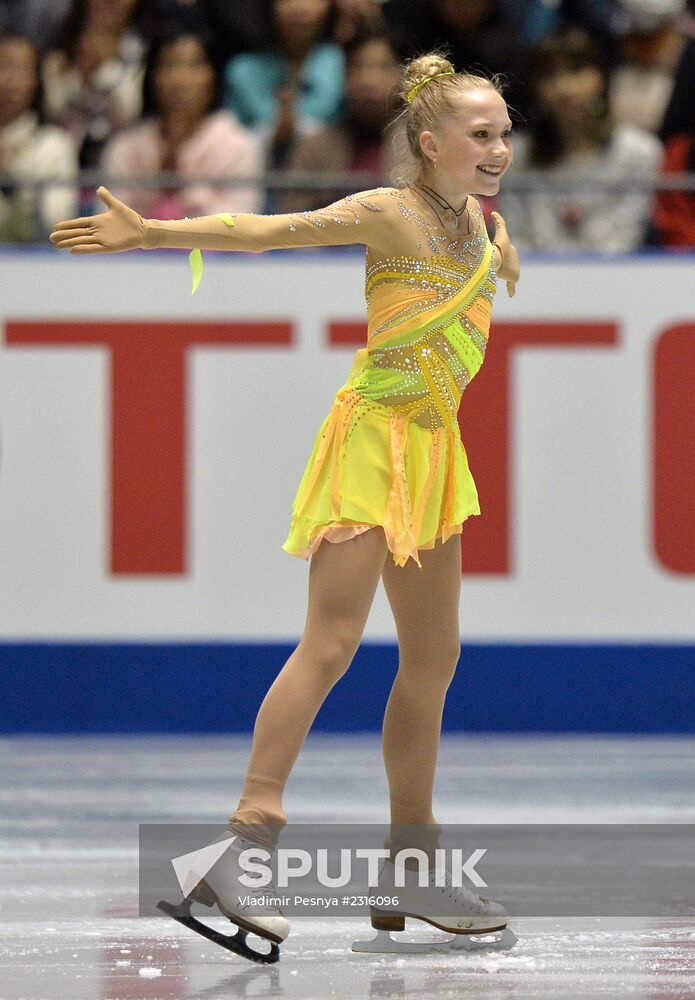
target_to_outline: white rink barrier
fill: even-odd
[[[315,435],[365,336],[362,253],[207,254],[203,283],[193,298],[185,252],[140,253],[86,259],[51,252],[4,254],[0,384],[0,640],[186,640],[283,641],[299,636],[305,619],[308,564],[283,552],[293,498]],[[461,402],[460,425],[483,512],[463,525],[462,638],[476,642],[693,642],[695,635],[695,258],[686,256],[564,261],[528,260],[513,301],[499,283],[486,361]],[[392,641],[396,634],[384,593],[378,590],[364,638]]]

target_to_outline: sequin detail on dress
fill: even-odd
[[[326,208],[296,213],[296,216],[314,225],[318,228],[325,228],[327,223],[331,222],[341,226],[359,225],[361,221],[358,210],[355,206],[374,212],[381,212],[385,210],[379,205],[374,203],[370,196],[361,196],[357,194],[345,196],[339,203],[340,211],[334,211],[330,205]],[[389,189],[378,189],[375,193],[382,194]],[[289,230],[297,230],[295,225],[290,222]],[[344,218],[340,212],[348,214],[349,218]]]
[[[380,261],[366,270],[366,287],[369,327],[368,348],[360,373],[351,380],[351,388],[365,399],[389,406],[426,428],[455,426],[462,393],[483,364],[487,341],[492,302],[496,285],[490,265],[481,273],[481,263],[485,257],[485,236],[476,236],[469,240],[458,260],[443,252],[424,258],[405,256]],[[471,271],[478,275],[467,295],[462,291],[470,285]]]
[[[324,540],[339,542],[379,525],[383,527],[395,564],[403,567],[410,557],[421,567],[418,549],[432,548],[437,537],[446,541],[470,514],[480,514],[477,493],[460,435],[457,413],[463,391],[482,366],[487,346],[492,302],[496,287],[491,245],[484,229],[457,241],[425,226],[423,217],[405,204],[400,192],[394,192],[403,216],[416,226],[433,253],[425,257],[406,254],[378,259],[367,265],[365,279],[368,326],[367,346],[356,351],[351,370],[317,436],[311,456],[295,498],[290,533],[282,548],[307,559]]]

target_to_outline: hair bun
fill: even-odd
[[[436,53],[431,53],[413,59],[404,64],[401,87],[401,98],[407,102],[411,91],[424,83],[437,74],[444,73],[451,74],[456,72],[452,63],[445,57]]]

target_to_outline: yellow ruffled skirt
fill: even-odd
[[[376,525],[382,526],[395,564],[403,567],[411,556],[421,569],[418,549],[433,549],[436,539],[447,540],[451,535],[462,532],[462,523],[471,515],[480,514],[477,491],[457,425],[428,430],[392,408],[363,398],[347,385],[337,392],[332,408],[319,429],[293,503],[290,531],[282,547],[288,553],[308,560],[324,539],[330,542],[342,542]]]

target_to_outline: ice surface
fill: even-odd
[[[173,1000],[269,997],[308,1000],[421,997],[529,998],[548,997],[695,998],[695,919],[577,918],[530,918],[511,921],[520,942],[504,954],[365,955],[351,952],[352,941],[374,935],[366,918],[294,918],[277,966],[258,967],[220,949],[167,918],[138,918],[138,823],[222,823],[238,799],[250,747],[250,736],[173,737],[4,738],[0,744],[0,1000]],[[434,812],[441,823],[657,823],[695,823],[695,740],[688,738],[633,738],[478,736],[444,734],[440,751]],[[288,784],[284,804],[291,822],[387,822],[387,789],[378,736],[310,734]],[[441,939],[441,933],[420,921],[407,921],[406,935],[413,940]],[[209,918],[223,930],[230,925],[221,918]]]

